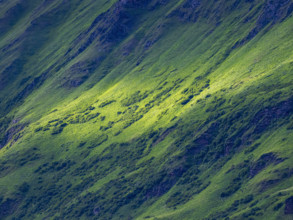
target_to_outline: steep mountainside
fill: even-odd
[[[283,0],[117,0],[0,0],[0,219],[232,219],[293,219],[293,0]]]

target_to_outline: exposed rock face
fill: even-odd
[[[278,22],[282,21],[292,14],[293,10],[293,2],[290,0],[266,0],[266,1],[262,8],[262,11],[258,18],[255,26],[244,39],[234,45],[234,47],[240,46],[242,45],[253,38],[263,29],[268,25],[271,24],[270,27],[271,27]]]
[[[283,159],[277,157],[275,154],[271,153],[266,153],[268,154],[263,154],[252,166],[250,169],[250,177],[253,178],[255,176],[265,168],[269,165],[271,164],[275,164],[275,165],[283,161]]]
[[[170,17],[175,16],[175,17],[179,17],[182,21],[195,22],[197,21],[199,13],[199,10],[198,10],[200,6],[202,1],[200,0],[187,0],[183,5],[173,11],[170,15]]]
[[[65,73],[65,80],[64,87],[77,87],[84,83],[95,69],[99,66],[104,59],[106,55],[110,53],[115,45],[116,45],[124,39],[139,25],[138,22],[140,16],[145,12],[153,10],[158,6],[167,4],[168,0],[145,0],[141,1],[135,0],[121,0],[114,4],[110,9],[96,17],[88,29],[81,33],[72,43],[72,47],[64,54],[65,60],[61,62],[63,66],[84,52],[88,48],[93,46],[98,48],[91,61],[85,61],[79,62],[70,67],[70,70]],[[130,43],[127,49],[133,50],[135,46]],[[143,11],[139,14],[135,12],[138,9]],[[105,74],[102,74],[100,78],[104,78]],[[122,53],[128,55],[128,51]],[[87,65],[91,62],[90,66]]]
[[[138,9],[149,10],[153,10],[154,6],[156,5],[166,4],[166,1],[158,0],[154,1],[148,0],[139,1],[135,0],[121,0],[113,5],[109,10],[103,13],[96,18],[88,29],[81,34],[79,36],[74,42],[73,45],[79,44],[80,45],[77,51],[71,57],[71,59],[77,56],[88,48],[92,43],[99,44],[103,48],[105,52],[110,50],[111,46],[125,38],[133,29],[137,22],[139,15],[134,11]],[[66,53],[69,54],[73,48],[72,48]]]
[[[293,2],[290,0],[267,0],[263,8],[263,12],[262,13],[258,19],[257,24],[257,25],[261,26],[259,28],[263,27],[271,22],[274,23],[284,19],[292,13],[293,7]]]
[[[16,141],[20,138],[20,134],[19,132],[23,130],[25,126],[26,125],[20,124],[15,126],[14,126],[7,130],[5,134],[4,139],[2,143],[0,143],[0,149],[6,145],[6,144],[12,140],[15,142]]]
[[[84,83],[90,76],[93,72],[98,66],[103,59],[102,57],[93,61],[81,61],[73,65],[67,70],[65,74],[66,74],[63,80],[65,81],[63,84],[64,87],[71,88],[77,87]]]

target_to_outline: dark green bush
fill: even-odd
[[[29,191],[30,187],[28,183],[26,182],[23,183],[23,184],[19,186],[18,190],[22,193],[27,193]]]
[[[281,202],[282,203],[278,203],[273,209],[274,211],[278,211],[284,204]]]
[[[248,195],[244,198],[240,200],[241,205],[242,204],[246,204],[251,202],[252,200],[253,202],[254,197],[251,193],[250,195]]]
[[[63,127],[59,126],[60,127],[54,127],[51,133],[51,135],[55,135],[59,134],[63,131]]]
[[[194,96],[192,95],[189,96],[189,97],[181,102],[181,105],[185,105],[191,101]]]
[[[127,107],[140,102],[148,97],[149,93],[150,92],[146,91],[143,93],[140,92],[142,91],[137,91],[128,98],[125,99],[121,101],[122,105]]]
[[[38,132],[43,130],[43,127],[39,127],[35,129],[35,132]]]
[[[108,101],[103,102],[98,106],[101,108],[102,108],[115,102],[117,101],[115,100],[106,100]]]

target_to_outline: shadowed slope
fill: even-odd
[[[0,28],[6,32],[0,36],[0,100],[1,113],[0,128],[1,133],[0,170],[0,218],[35,219],[221,219],[229,218],[290,219],[292,207],[293,108],[292,85],[293,56],[292,1],[201,1],[197,0],[175,1],[168,0],[124,1],[55,1],[27,2],[17,1],[13,2],[1,1]]]

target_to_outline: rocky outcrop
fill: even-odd
[[[84,31],[74,40],[62,59],[61,66],[65,66],[72,60],[80,55],[89,47],[93,48],[93,47],[97,48],[90,61],[83,61],[73,64],[65,73],[63,86],[69,88],[77,87],[84,83],[103,61],[106,57],[113,49],[113,48],[129,35],[139,25],[138,20],[145,12],[154,10],[158,6],[167,4],[168,0],[144,0],[140,1],[136,0],[120,0],[113,5],[110,9],[96,17],[90,26]],[[122,52],[124,56],[126,56],[135,49],[135,43],[139,43],[134,39],[125,45]],[[102,73],[99,78],[100,81],[107,73]],[[141,13],[137,13],[136,10],[141,10]]]
[[[250,175],[249,173],[250,178],[253,178],[255,176],[264,169],[271,164],[273,164],[275,165],[283,161],[283,159],[277,157],[274,153],[270,152],[270,153],[263,154],[255,163],[253,163],[250,169]]]
[[[251,123],[252,126],[256,126],[253,133],[255,134],[259,134],[270,128],[272,125],[281,119],[287,118],[292,115],[293,111],[293,97],[292,97],[287,100],[281,102],[274,106],[267,107],[261,110],[257,113],[256,114],[252,120]]]
[[[16,142],[21,136],[20,132],[27,126],[24,124],[18,124],[14,126],[7,130],[4,136],[4,138],[0,144],[0,149],[2,148],[11,141],[14,142]]]
[[[64,81],[63,86],[67,88],[73,88],[77,87],[81,85],[86,81],[99,65],[102,61],[105,58],[101,57],[97,59],[92,61],[81,61],[71,66],[65,73],[63,80]]]
[[[203,0],[187,0],[179,7],[172,12],[169,16],[170,17],[177,17],[181,20],[184,21],[192,22],[196,22],[199,16],[199,9],[201,5],[202,1]]]
[[[245,38],[237,42],[234,46],[234,48],[235,48],[244,44],[255,37],[259,32],[268,26],[268,28],[270,28],[275,24],[284,20],[291,15],[292,15],[293,9],[293,2],[290,0],[266,0],[262,7],[260,14],[259,14],[255,25],[248,34]],[[251,19],[247,19],[249,20],[245,20],[245,22],[247,22]]]
[[[145,12],[153,10],[158,6],[162,5],[167,4],[168,0],[144,0],[140,1],[136,0],[121,0],[116,3],[107,11],[101,14],[97,17],[95,19],[87,30],[86,30],[77,37],[72,44],[73,46],[67,51],[66,55],[70,55],[70,60],[76,57],[87,49],[91,44],[99,45],[99,49],[105,52],[109,52],[112,46],[119,42],[130,34],[138,24],[137,22],[139,17]],[[142,10],[142,13],[136,13],[137,9]],[[78,48],[74,47],[78,44]]]

